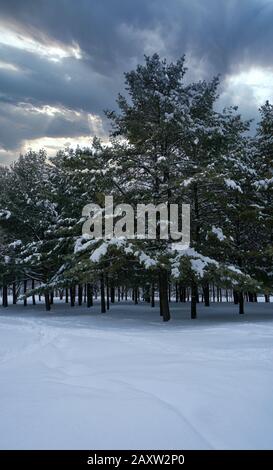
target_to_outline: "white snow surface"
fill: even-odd
[[[189,304],[171,304],[172,320],[166,324],[160,320],[158,306],[154,309],[143,303],[136,306],[130,302],[113,305],[107,314],[99,314],[99,304],[88,310],[85,306],[72,309],[63,303],[56,303],[50,313],[44,312],[44,305],[0,308],[0,449],[269,449],[273,449],[273,304],[246,304],[246,315],[238,315],[238,307],[231,304],[214,304],[209,308],[198,306],[198,320],[189,320]]]

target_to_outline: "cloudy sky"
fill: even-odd
[[[117,93],[123,89],[123,72],[134,68],[136,64],[143,61],[143,55],[158,52],[172,61],[186,53],[190,79],[210,78],[216,74],[221,73],[220,105],[238,104],[245,117],[257,117],[257,107],[267,99],[273,100],[273,0],[62,0],[0,0],[0,162],[8,163],[16,159],[19,153],[30,149],[46,148],[51,155],[58,149],[69,144],[88,144],[95,133],[103,138],[107,135],[107,124],[102,110],[114,108]]]

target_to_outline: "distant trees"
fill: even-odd
[[[115,298],[126,300],[130,295],[136,304],[141,298],[155,306],[155,295],[159,294],[160,313],[165,321],[170,320],[169,299],[173,297],[177,300],[191,299],[191,317],[195,318],[198,301],[204,299],[205,305],[222,296],[222,289],[234,295],[234,301],[239,304],[240,313],[244,312],[244,299],[254,300],[257,292],[264,292],[267,300],[273,289],[272,261],[273,197],[272,149],[273,114],[272,107],[268,102],[261,109],[261,118],[255,138],[248,136],[249,122],[243,122],[235,107],[216,112],[218,79],[186,84],[184,58],[169,64],[156,55],[145,58],[145,64],[124,75],[128,98],[118,95],[118,112],[107,112],[112,124],[111,145],[104,146],[96,137],[89,149],[60,152],[49,161],[43,151],[39,153],[30,152],[9,168],[0,168],[0,281],[4,306],[6,306],[8,288],[12,291],[15,302],[19,291],[26,296],[45,295],[46,307],[49,311],[56,290],[74,305],[77,297],[80,304],[85,301],[89,307],[93,305],[93,295],[100,295],[102,312],[106,311]],[[178,252],[170,249],[172,241],[170,235],[164,240],[113,238],[106,240],[94,240],[80,233],[84,220],[81,216],[82,208],[89,203],[104,204],[104,195],[113,196],[115,205],[121,203],[130,205],[167,203],[168,213],[172,204],[188,203],[191,207],[191,247]],[[115,220],[125,224],[124,214],[115,213]]]

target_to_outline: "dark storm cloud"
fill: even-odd
[[[0,93],[12,100],[16,102],[21,101],[30,101],[37,104],[45,104],[56,105],[61,104],[73,109],[80,109],[96,113],[101,113],[103,107],[105,108],[109,103],[113,105],[115,99],[111,94],[111,78],[96,72],[84,61],[69,57],[64,59],[60,62],[54,62],[32,53],[5,46],[0,47],[0,56],[1,60],[8,62],[12,61],[19,69],[19,71],[7,70],[3,69],[0,74]]]
[[[136,35],[124,37],[121,26],[126,25],[138,31],[159,29],[170,48],[169,53],[177,55],[192,48],[197,55],[207,57],[211,66],[219,72],[225,72],[238,61],[267,62],[270,55],[273,36],[272,22],[273,18],[273,2],[269,0],[142,0],[135,1],[122,0],[23,0],[1,0],[1,15],[7,20],[20,26],[23,30],[30,31],[33,36],[42,39],[47,35],[65,43],[76,41],[87,54],[91,63],[108,75],[112,68],[118,68],[133,57],[142,58],[141,41]]]
[[[25,36],[29,36],[42,45],[58,44],[65,48],[79,45],[83,58],[67,57],[58,62],[52,62],[48,58],[23,49],[5,45],[0,46],[0,61],[11,63],[17,67],[17,71],[0,68],[0,100],[6,108],[1,117],[0,148],[13,148],[26,138],[48,135],[49,130],[57,136],[89,134],[86,124],[86,113],[102,114],[103,109],[114,107],[116,94],[123,87],[123,71],[131,68],[142,59],[144,53],[160,52],[173,60],[184,53],[189,55],[189,66],[194,59],[195,68],[191,73],[196,78],[210,77],[219,72],[224,77],[250,65],[273,66],[273,57],[271,51],[273,39],[273,1],[261,0],[109,0],[0,0],[0,25],[15,30]],[[83,112],[81,117],[75,122],[64,115],[50,117],[42,115],[37,120],[19,107],[22,102],[37,106],[50,105]],[[15,119],[14,130],[6,128]],[[18,112],[17,120],[13,115],[16,108]],[[43,119],[47,119],[47,125],[43,126]],[[22,127],[20,119],[24,120]]]

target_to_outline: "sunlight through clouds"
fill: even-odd
[[[72,57],[78,60],[82,58],[82,54],[79,45],[75,42],[71,45],[67,45],[59,44],[55,43],[47,38],[43,41],[39,41],[30,36],[25,35],[16,30],[6,26],[0,24],[0,45],[10,46],[15,48],[39,55],[48,59],[54,62],[59,62],[63,59],[70,57]]]
[[[245,87],[251,90],[252,93],[255,100],[259,105],[263,104],[267,100],[273,100],[273,69],[268,69],[256,67],[252,67],[249,69],[243,71],[236,75],[232,75],[226,79],[227,89],[233,89],[236,95],[236,90],[241,91],[241,87]],[[236,97],[237,101],[240,100],[240,93]]]

